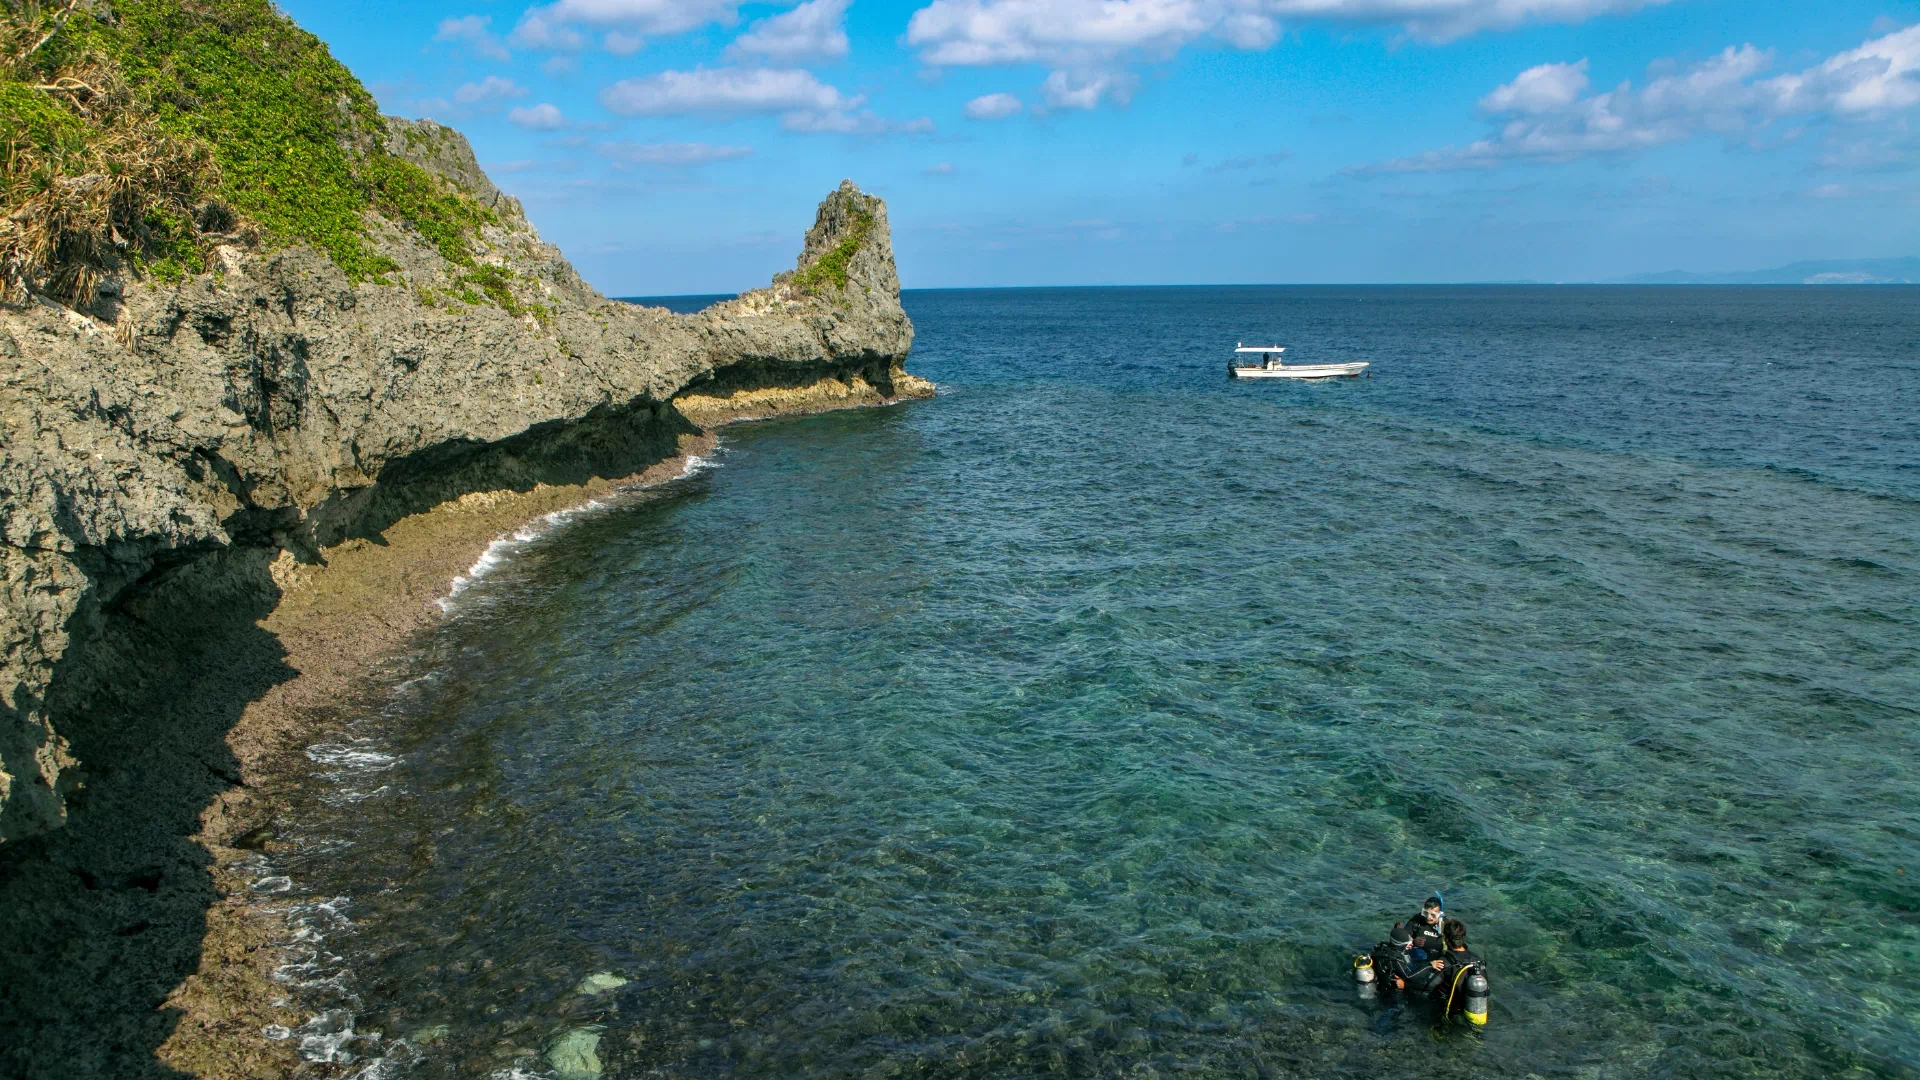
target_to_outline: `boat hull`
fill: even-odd
[[[1235,378],[1311,380],[1357,376],[1370,365],[1368,361],[1336,364],[1286,366],[1277,368],[1229,366],[1229,373]]]

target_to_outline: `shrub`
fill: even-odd
[[[204,268],[194,222],[202,194],[218,185],[218,174],[204,145],[162,131],[110,66],[87,56],[44,83],[0,81],[0,122],[5,128],[4,167],[0,167],[0,204],[7,214],[0,222],[0,293],[12,299],[33,287],[72,305],[90,303],[100,279],[130,257],[138,257],[168,276]]]
[[[369,245],[363,213],[370,208],[419,233],[452,263],[471,266],[474,235],[496,216],[460,190],[383,148],[386,126],[366,89],[319,41],[273,9],[268,0],[122,0],[54,9],[28,0],[0,0],[0,44],[11,58],[0,76],[0,121],[7,122],[8,154],[0,195],[10,239],[0,245],[7,288],[38,287],[72,303],[90,296],[93,283],[123,260],[165,276],[201,270],[207,244],[230,237],[235,215],[272,242],[308,242],[328,253],[354,281],[377,279],[396,266]]]

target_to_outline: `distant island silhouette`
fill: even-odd
[[[1775,268],[1760,270],[1698,273],[1678,270],[1639,274],[1617,279],[1617,283],[1634,284],[1911,284],[1920,283],[1920,257],[1882,259],[1824,260],[1799,261]]]

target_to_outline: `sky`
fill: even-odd
[[[1659,270],[1752,270],[1802,260],[1920,255],[1920,0],[806,0],[802,4],[695,0],[278,0],[365,82],[388,114],[434,118],[468,135],[483,166],[594,285],[611,296],[740,292],[791,266],[818,201],[844,177],[887,200],[902,283],[908,288],[1096,284],[1594,281]]]

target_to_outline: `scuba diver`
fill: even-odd
[[[1357,980],[1361,985],[1363,999],[1374,1000],[1376,989],[1389,1000],[1403,993],[1418,995],[1427,993],[1436,982],[1440,967],[1418,956],[1412,933],[1404,923],[1396,923],[1387,941],[1380,942],[1368,953],[1357,956],[1354,963]]]
[[[1415,964],[1411,956],[1413,938],[1403,923],[1396,923],[1388,940],[1378,943],[1370,952],[1355,958],[1356,973],[1363,987],[1377,983],[1377,988],[1390,996],[1406,990],[1406,980],[1414,974]],[[1362,994],[1369,999],[1375,995]]]
[[[1444,906],[1441,897],[1437,894],[1425,900],[1421,911],[1405,924],[1412,935],[1417,960],[1429,960],[1441,956],[1444,949],[1442,931],[1444,920]]]
[[[1489,999],[1486,962],[1467,946],[1466,925],[1462,920],[1444,917],[1438,896],[1423,907],[1422,917],[1407,923],[1396,923],[1389,938],[1355,959],[1354,967],[1363,1000],[1389,999],[1403,993],[1408,1001],[1425,1000],[1433,1005],[1437,1020],[1443,1024],[1452,1015],[1463,1013],[1476,1027],[1486,1023]],[[1421,942],[1432,944],[1431,955],[1423,952]]]
[[[1490,990],[1485,961],[1468,947],[1466,923],[1458,918],[1448,918],[1443,923],[1444,952],[1440,961],[1445,985],[1444,1003],[1438,1011],[1441,1022],[1457,1013],[1464,1013],[1469,1021],[1478,1027],[1486,1024]],[[1443,996],[1438,988],[1431,992],[1437,1005]]]

